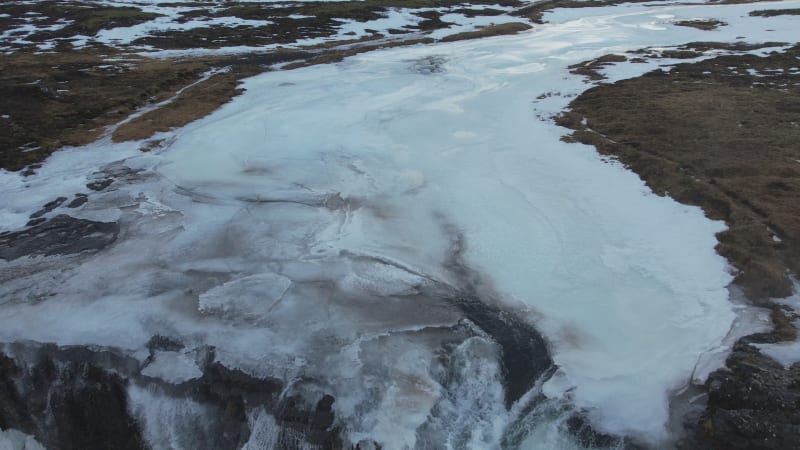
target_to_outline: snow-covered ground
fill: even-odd
[[[525,20],[506,14],[470,17],[460,12],[452,12],[467,7],[473,11],[489,9],[509,13],[514,8],[497,5],[457,5],[453,7],[423,8],[389,8],[377,19],[361,21],[345,18],[337,19],[334,32],[327,36],[313,36],[299,39],[291,43],[271,43],[263,45],[229,45],[211,49],[201,48],[205,41],[197,41],[197,48],[161,50],[151,45],[136,45],[134,49],[128,47],[138,39],[165,32],[193,30],[199,28],[223,27],[244,29],[262,27],[273,23],[269,20],[249,20],[234,16],[214,16],[222,13],[231,5],[223,1],[209,2],[201,7],[195,2],[185,2],[185,6],[177,2],[167,5],[162,2],[130,0],[91,1],[99,6],[132,7],[160,16],[136,25],[115,27],[101,30],[94,36],[78,35],[54,38],[35,43],[30,40],[32,35],[47,31],[58,31],[71,23],[67,20],[60,20],[55,24],[41,23],[46,17],[40,14],[28,16],[23,23],[0,34],[0,51],[13,51],[13,45],[35,45],[42,51],[52,50],[58,41],[68,41],[74,48],[85,48],[89,43],[140,51],[145,55],[159,57],[171,57],[198,54],[227,54],[273,50],[277,48],[293,48],[313,46],[335,41],[345,41],[371,37],[378,33],[388,35],[388,40],[397,40],[428,36],[438,39],[447,35],[465,31],[471,31],[484,26]],[[437,12],[442,14],[442,20],[453,25],[431,32],[412,31],[404,28],[417,26],[424,19],[416,13]],[[302,3],[277,1],[257,3],[275,4],[274,8]],[[409,34],[393,35],[388,30],[404,30]],[[308,17],[301,15],[288,15],[289,19],[302,19]],[[183,14],[198,14],[188,21]],[[269,5],[261,5],[265,12],[271,11]]]
[[[751,9],[800,7],[793,1],[747,5],[631,5],[558,11],[546,17],[551,23],[515,36],[377,51],[346,59],[343,63],[263,74],[245,81],[246,93],[206,118],[161,136],[168,145],[143,155],[137,143],[112,144],[107,140],[54,154],[34,177],[0,171],[0,229],[10,230],[25,224],[29,214],[57,196],[87,191],[83,185],[125,167],[133,169],[78,210],[53,210],[95,220],[119,220],[123,230],[116,245],[93,256],[33,258],[0,263],[0,339],[115,346],[140,355],[153,334],[175,337],[188,347],[183,353],[161,353],[145,370],[172,383],[198,376],[189,352],[204,345],[216,346],[219,361],[254,374],[292,381],[314,379],[319,384],[296,389],[333,393],[337,420],[352,443],[371,438],[389,448],[497,448],[512,424],[525,424],[520,449],[578,448],[574,439],[559,426],[564,410],[584,410],[597,430],[634,437],[657,448],[667,444],[668,397],[691,381],[695,369],[719,358],[736,315],[728,299],[729,267],[713,249],[723,224],[706,219],[701,211],[652,194],[637,176],[585,146],[560,142],[565,131],[548,119],[588,86],[566,66],[609,53],[697,41],[793,41],[800,17],[749,18]],[[436,351],[448,339],[437,331],[456,326],[463,317],[449,304],[425,293],[436,284],[464,288],[463,273],[454,268],[454,260],[473,271],[476,283],[509,311],[533,323],[546,336],[558,371],[540,387],[549,400],[526,418],[520,404],[506,411],[495,342],[480,333],[459,342],[452,355],[460,370],[458,379],[444,387]],[[133,386],[129,395],[154,448],[164,448],[164,418],[172,414],[176,428],[203,405],[175,404]],[[252,434],[248,449],[272,443],[276,422],[265,410],[250,410]],[[680,18],[716,18],[730,24],[712,32],[672,25]],[[612,79],[637,75],[659,63],[622,65],[607,71]]]

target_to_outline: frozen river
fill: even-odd
[[[0,263],[0,339],[112,347],[142,360],[144,376],[177,385],[202,376],[201,353],[213,346],[215,361],[255,376],[282,380],[284,396],[294,395],[313,406],[326,393],[335,399],[332,408],[345,443],[378,443],[384,448],[580,448],[563,422],[574,414],[584,415],[595,429],[659,448],[669,442],[669,397],[694,380],[701,381],[718,356],[736,315],[726,287],[732,279],[726,261],[713,251],[724,224],[706,219],[701,211],[652,194],[636,175],[583,145],[560,142],[565,131],[549,120],[588,86],[566,66],[610,53],[698,41],[791,41],[798,19],[748,17],[749,10],[800,6],[792,1],[728,6],[629,5],[556,11],[545,18],[551,22],[515,36],[369,52],[338,63],[264,74],[244,81],[246,92],[210,116],[161,137],[170,144],[153,153],[139,153],[137,143],[111,144],[107,140],[55,154],[33,178],[1,172],[0,229],[16,229],[42,204],[112,174],[116,181],[70,215],[121,224],[116,244],[93,255],[23,258]],[[193,448],[192,434],[214,418],[201,402],[171,396],[153,385],[130,384],[130,404],[153,448]],[[247,448],[280,447],[289,434],[269,409],[251,404],[247,411],[251,433]],[[729,24],[711,32],[672,25],[673,19],[714,18]],[[609,68],[611,80],[642,74],[665,60]],[[168,336],[184,345],[148,356],[146,345],[153,335]],[[505,340],[500,322],[530,338]],[[512,353],[536,348],[536,357]],[[533,373],[535,379],[509,381]]]

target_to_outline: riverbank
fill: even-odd
[[[728,259],[736,270],[734,282],[754,305],[770,309],[774,331],[744,337],[735,346],[725,368],[712,374],[707,382],[708,405],[696,429],[696,442],[685,447],[706,446],[717,449],[742,448],[782,449],[800,447],[800,418],[796,406],[800,397],[792,387],[800,380],[800,365],[788,369],[758,351],[754,344],[795,341],[798,335],[793,323],[798,317],[789,306],[771,301],[794,293],[790,276],[798,276],[800,265],[800,216],[795,209],[800,202],[800,73],[800,45],[763,56],[744,54],[723,56],[675,66],[611,84],[601,84],[586,91],[570,103],[569,111],[559,117],[556,122],[574,130],[567,139],[595,146],[601,154],[611,156],[641,176],[652,190],[686,204],[700,206],[709,218],[725,221],[729,229],[718,234],[717,251]],[[714,48],[714,43],[702,43],[703,48]],[[701,44],[687,44],[687,52]],[[620,55],[616,61],[628,59]]]
[[[766,138],[784,151],[786,132],[758,135],[776,118],[768,108],[784,104],[783,126],[791,126],[793,97],[753,94],[756,112],[738,119],[747,92],[760,92],[759,82],[779,91],[793,81],[792,56],[773,64],[789,47],[763,38],[791,35],[792,25],[746,15],[754,7],[730,8],[716,21],[714,7],[638,6],[551,13],[560,20],[528,30],[514,22],[422,36],[425,27],[440,33],[449,15],[425,10],[407,17],[390,6],[378,13],[357,5],[352,13],[371,23],[399,15],[417,27],[399,40],[344,25],[331,33],[353,38],[256,53],[210,43],[208,49],[182,47],[221,34],[221,30],[157,33],[146,40],[163,46],[144,57],[123,48],[73,48],[62,53],[83,63],[42,55],[8,90],[23,86],[46,95],[54,118],[69,116],[69,105],[97,102],[77,125],[120,108],[119,113],[72,133],[95,143],[54,153],[39,167],[48,150],[24,146],[18,173],[0,172],[9,201],[0,208],[6,233],[0,234],[1,372],[0,426],[22,429],[50,445],[87,438],[75,446],[105,448],[117,441],[160,448],[179,441],[187,448],[227,448],[312,445],[399,448],[457,441],[457,448],[667,447],[672,437],[664,426],[671,392],[687,382],[702,355],[725,353],[724,338],[737,309],[728,302],[726,261],[713,250],[723,224],[669,198],[673,190],[692,200],[726,186],[705,208],[720,212],[711,218],[737,221],[720,244],[749,264],[735,274],[752,299],[771,308],[779,331],[754,338],[765,342],[793,337],[791,312],[762,298],[791,290],[780,269],[793,260],[783,252],[792,233],[749,203],[724,203],[725,198],[794,190],[793,177],[774,158],[767,173],[753,173],[746,148],[704,160],[706,147]],[[768,445],[791,447],[793,378],[744,341],[738,344],[728,366],[709,379],[710,407],[685,448]],[[662,186],[644,186],[635,174],[589,148],[558,141],[564,131],[550,120],[574,98],[573,109],[558,121],[575,129],[574,141],[628,145],[634,162],[648,139],[667,141],[665,153],[686,134],[694,146],[684,161],[628,167],[669,180]],[[599,80],[616,68],[642,74],[649,67],[716,56],[715,51],[731,53],[716,66],[631,78],[620,92],[587,87],[567,69]],[[697,42],[688,46],[625,51],[666,41],[675,46],[704,33],[731,41],[742,32],[751,44]],[[264,28],[273,17],[246,8],[236,13],[246,27]],[[702,168],[725,159],[732,170],[680,175],[700,159]],[[523,35],[436,45],[418,45],[507,32]],[[747,130],[728,140],[731,124],[714,122],[720,110]],[[233,19],[228,7],[207,17],[212,24]],[[174,23],[192,23],[187,5]],[[770,53],[770,64],[742,52]],[[46,123],[40,130],[62,133],[59,123]],[[93,398],[105,406],[82,415]],[[752,77],[746,82],[723,83],[740,75]],[[32,56],[17,48],[9,58]],[[103,94],[90,98],[93,82]],[[699,122],[707,132],[689,132]]]
[[[4,62],[0,70],[0,120],[7,131],[0,136],[0,169],[32,173],[52,152],[64,147],[85,145],[112,131],[115,142],[147,139],[158,132],[178,128],[209,114],[241,92],[237,87],[243,79],[266,71],[342,61],[345,57],[378,49],[517,33],[531,27],[526,18],[511,15],[523,2],[516,0],[477,1],[466,4],[449,0],[356,2],[242,3],[221,2],[158,4],[153,3],[86,1],[55,2],[46,0],[25,3],[7,2],[0,6],[0,48]],[[144,152],[157,147],[160,143],[152,140],[141,145]]]

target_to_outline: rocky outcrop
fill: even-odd
[[[728,450],[761,449],[765,450],[798,448],[800,436],[800,364],[795,364],[788,370],[750,345],[751,339],[746,338],[738,342],[727,362],[727,368],[713,373],[705,383],[709,396],[707,409],[701,420],[700,439],[713,449]]]
[[[510,409],[513,404],[533,388],[534,384],[553,370],[554,366],[544,339],[532,326],[514,314],[508,313],[495,306],[486,304],[473,296],[466,295],[457,299],[455,303],[464,313],[466,317],[492,338],[501,348],[501,365],[503,370],[505,386],[505,406]]]
[[[334,396],[324,392],[324,383],[311,379],[295,380],[296,387],[277,379],[257,377],[217,362],[214,347],[187,349],[182,342],[172,337],[154,336],[147,345],[149,356],[135,356],[121,349],[19,342],[7,344],[0,350],[0,429],[15,429],[32,436],[50,450],[144,449],[154,445],[160,449],[160,441],[152,441],[154,434],[176,435],[184,447],[202,449],[239,449],[249,442],[255,432],[253,418],[260,410],[274,418],[275,429],[270,431],[275,443],[293,448],[301,444],[321,449],[340,449],[345,447],[342,423],[337,421]],[[447,333],[472,335],[476,332],[491,336],[502,350],[501,361],[505,379],[507,403],[512,404],[530,389],[533,383],[553,367],[543,340],[532,327],[503,313],[500,308],[487,306],[474,297],[454,298],[474,325],[458,325]],[[189,357],[198,369],[197,375],[176,380],[144,369],[159,358],[178,354]],[[446,359],[453,348],[445,346],[441,357]],[[581,428],[580,433],[592,432],[587,426]],[[442,373],[448,380],[453,374]]]
[[[18,343],[7,346],[7,354],[0,353],[0,429],[16,429],[33,436],[49,449],[58,450],[124,449],[135,450],[148,448],[141,419],[134,414],[129,404],[128,389],[131,383],[154,389],[171,398],[192,400],[207,406],[215,418],[203,436],[203,449],[239,449],[248,439],[250,432],[245,412],[246,406],[266,405],[271,406],[283,386],[278,380],[256,378],[213,361],[213,351],[201,378],[175,385],[141,375],[139,361],[116,349],[94,349],[82,346],[60,347],[52,344]],[[309,417],[314,417],[315,411],[309,411]]]
[[[49,449],[98,449],[111,448],[135,450],[145,448],[142,436],[134,420],[128,413],[126,387],[127,381],[123,376],[105,369],[99,364],[101,360],[121,362],[118,356],[106,352],[96,353],[84,348],[60,349],[50,344],[24,350],[30,360],[14,359],[0,353],[0,426],[4,429],[17,429],[33,436]]]
[[[118,224],[111,222],[100,222],[83,219],[79,219],[65,215],[58,215],[53,218],[26,228],[20,231],[0,233],[0,258],[9,261],[25,256],[40,255],[44,256],[76,254],[87,251],[94,252],[101,250],[116,241],[119,231]]]

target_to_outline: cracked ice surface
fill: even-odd
[[[558,12],[553,23],[517,36],[371,52],[331,65],[261,75],[244,82],[247,92],[208,117],[174,132],[166,149],[142,156],[133,144],[100,143],[55,154],[34,178],[0,173],[7,201],[2,207],[3,226],[14,227],[41,204],[65,192],[77,192],[103,161],[135,170],[73,214],[96,220],[119,220],[122,230],[118,243],[97,255],[26,259],[2,263],[0,338],[114,346],[139,354],[154,333],[174,337],[191,349],[211,344],[222,364],[287,381],[315,379],[320,385],[296,388],[335,395],[334,412],[353,443],[370,438],[393,448],[420,446],[419,436],[479,448],[497,447],[515,413],[504,408],[497,345],[462,321],[463,313],[435,293],[444,286],[455,291],[476,285],[543,332],[559,370],[542,388],[547,396],[585,410],[598,430],[632,435],[652,444],[666,438],[668,395],[686,383],[699,361],[719,346],[735,318],[726,288],[731,279],[725,260],[713,251],[722,224],[705,219],[701,211],[652,194],[634,174],[601,158],[589,147],[559,142],[564,130],[535,117],[556,113],[587,86],[565,71],[568,65],[612,52],[698,40],[702,32],[670,25],[674,18],[708,15],[731,24],[715,32],[719,40],[771,40],[791,36],[797,25],[789,19],[765,22],[745,15],[757,6],[626,6]],[[184,355],[159,354],[149,372],[155,375],[179,366],[181,374],[163,376],[179,381],[198,375]],[[172,407],[149,392],[131,391],[137,411],[160,417]],[[263,409],[249,411],[254,438],[269,442],[277,422]],[[443,371],[436,350],[449,346],[461,372],[448,387],[435,374]],[[522,445],[533,449],[569,445],[570,437],[538,430]],[[536,104],[537,95],[556,92]],[[152,442],[160,433],[147,431]]]

